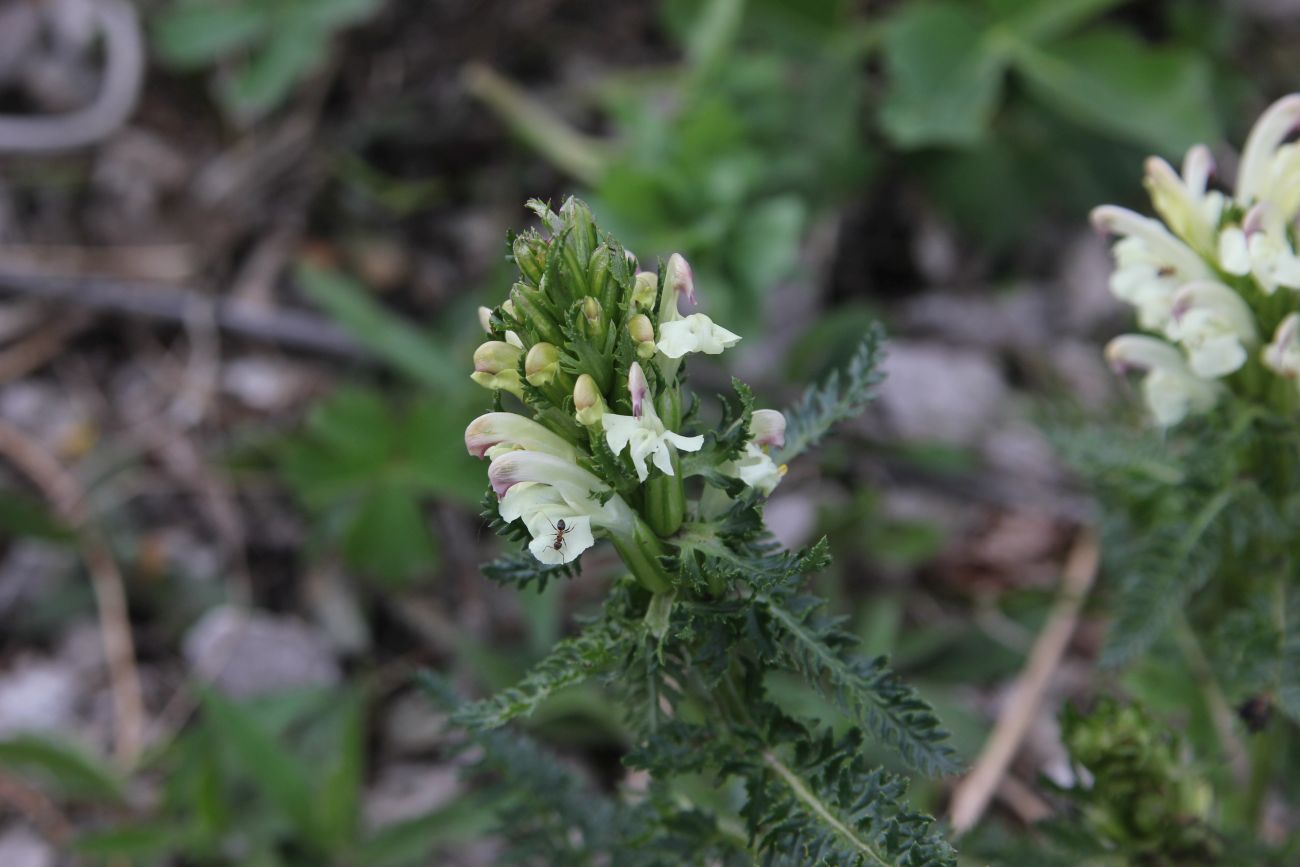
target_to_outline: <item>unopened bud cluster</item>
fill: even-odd
[[[1098,230],[1120,237],[1112,251],[1117,265],[1109,283],[1113,294],[1136,308],[1139,326],[1157,336],[1130,334],[1115,338],[1106,349],[1107,358],[1118,372],[1141,372],[1144,398],[1157,423],[1166,427],[1214,407],[1228,392],[1288,414],[1300,406],[1300,258],[1297,254],[1296,220],[1300,212],[1300,145],[1286,141],[1300,123],[1300,93],[1279,100],[1262,115],[1250,133],[1240,159],[1235,194],[1211,188],[1215,164],[1208,148],[1197,145],[1187,153],[1180,173],[1156,156],[1147,161],[1145,183],[1160,221],[1116,206],[1102,206],[1092,212]]]
[[[609,537],[634,575],[653,590],[664,591],[672,584],[660,563],[663,539],[672,537],[699,507],[687,501],[682,456],[695,453],[702,487],[718,477],[735,480],[766,496],[785,473],[767,453],[784,442],[784,419],[774,410],[757,410],[748,416],[744,448],[709,465],[708,432],[689,430],[694,424],[683,411],[683,360],[692,353],[718,355],[741,339],[700,312],[681,313],[697,303],[691,266],[677,253],[656,271],[643,271],[615,239],[601,236],[586,205],[572,197],[556,212],[536,200],[529,205],[542,222],[542,231],[529,230],[511,239],[511,254],[520,277],[500,307],[478,311],[487,338],[474,354],[473,381],[495,393],[496,410],[475,418],[464,434],[469,453],[491,460],[488,473],[502,519],[522,522],[531,537],[530,552],[543,563],[569,563],[601,537]]]

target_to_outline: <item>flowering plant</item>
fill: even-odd
[[[825,601],[801,592],[806,574],[828,563],[825,540],[799,552],[783,551],[762,526],[763,504],[784,476],[786,463],[818,440],[834,423],[858,414],[873,392],[880,337],[872,331],[850,364],[785,412],[755,408],[751,391],[737,380],[715,414],[686,390],[686,363],[693,354],[720,355],[742,339],[694,308],[698,300],[690,266],[677,254],[656,270],[644,270],[613,238],[601,236],[586,205],[571,198],[556,212],[541,202],[529,203],[543,226],[510,239],[520,277],[501,306],[479,311],[487,339],[474,354],[473,380],[493,392],[494,408],[469,424],[464,437],[469,453],[489,460],[486,514],[498,531],[527,548],[484,567],[489,577],[522,588],[572,574],[583,554],[601,539],[609,540],[628,574],[614,583],[601,614],[559,645],[519,684],[491,698],[459,707],[454,718],[478,734],[485,756],[541,798],[510,818],[511,835],[529,848],[512,863],[659,863],[954,864],[954,855],[926,818],[904,804],[905,780],[872,765],[861,748],[874,737],[923,774],[949,772],[956,764],[931,709],[880,660],[855,656],[856,639],[824,612]],[[633,747],[625,762],[649,774],[649,790],[608,804],[592,792],[566,800],[556,774],[503,743],[496,728],[535,709],[556,690],[602,674],[625,710]],[[767,694],[764,677],[775,670],[793,672],[844,714],[847,730],[799,718]],[[711,779],[713,797],[703,797],[684,780]]]
[[[1117,267],[1109,282],[1114,295],[1135,307],[1141,327],[1160,336],[1124,335],[1111,341],[1105,353],[1117,370],[1143,372],[1143,396],[1158,425],[1173,426],[1189,415],[1207,412],[1229,393],[1286,414],[1300,407],[1300,318],[1295,297],[1300,285],[1300,257],[1296,252],[1295,222],[1300,212],[1300,146],[1285,141],[1300,122],[1299,94],[1280,99],[1264,113],[1250,133],[1240,161],[1235,195],[1210,188],[1215,163],[1209,149],[1201,144],[1188,151],[1180,174],[1158,156],[1147,160],[1145,184],[1162,222],[1113,205],[1095,208],[1092,221],[1102,231],[1120,236],[1112,251]]]
[[[1257,836],[1265,802],[1284,777],[1275,756],[1300,722],[1300,597],[1295,580],[1300,566],[1300,437],[1296,423],[1300,408],[1300,263],[1295,222],[1300,214],[1300,145],[1287,141],[1300,123],[1300,95],[1291,95],[1268,107],[1250,133],[1239,161],[1235,193],[1213,188],[1214,162],[1206,146],[1193,147],[1179,173],[1157,157],[1146,162],[1146,185],[1161,221],[1108,205],[1092,212],[1095,225],[1118,236],[1111,290],[1136,308],[1138,323],[1148,334],[1125,334],[1110,341],[1105,354],[1118,371],[1141,373],[1143,401],[1160,430],[1157,437],[1105,427],[1099,436],[1074,431],[1064,441],[1102,499],[1104,563],[1114,615],[1102,662],[1133,665],[1163,683],[1191,683],[1188,694],[1164,710],[1197,715],[1210,737],[1195,746],[1202,755],[1217,755],[1213,816],[1219,834],[1239,840]]]

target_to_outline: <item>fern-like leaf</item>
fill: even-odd
[[[458,709],[453,718],[456,723],[477,730],[496,728],[517,717],[529,715],[546,699],[559,690],[586,680],[610,667],[617,658],[621,642],[619,632],[609,618],[603,617],[588,625],[581,633],[557,643],[548,655],[540,662],[516,685],[480,701],[467,704]]]
[[[820,385],[810,386],[798,402],[784,411],[786,420],[785,445],[773,458],[779,464],[788,462],[813,446],[835,425],[858,416],[875,396],[875,389],[884,377],[879,370],[884,353],[884,330],[876,323],[868,332],[845,367],[832,372]]]
[[[931,707],[887,666],[884,658],[869,659],[853,654],[858,639],[839,627],[841,620],[824,616],[825,601],[809,596],[794,597],[785,602],[766,596],[759,597],[770,625],[778,633],[773,642],[785,664],[805,678],[823,697],[837,705],[847,716],[897,753],[911,766],[930,776],[955,772],[958,768],[953,750],[946,742],[947,736]]]

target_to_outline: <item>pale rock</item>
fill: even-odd
[[[936,441],[951,445],[970,445],[979,439],[1004,413],[1008,397],[1008,389],[1001,372],[987,354],[976,350],[956,348],[937,343],[900,340],[891,343],[883,368],[886,377],[880,388],[879,404],[889,425],[898,438],[915,442]]]
[[[221,606],[208,611],[188,632],[183,643],[184,655],[197,676],[231,697],[244,698],[297,688],[333,686],[341,681],[340,667],[328,640],[316,630],[298,619],[242,610],[229,606]]]

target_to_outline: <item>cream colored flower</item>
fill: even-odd
[[[1114,369],[1121,374],[1134,371],[1143,373],[1142,391],[1146,403],[1157,423],[1163,427],[1169,427],[1177,424],[1190,414],[1203,412],[1213,407],[1221,392],[1221,385],[1197,377],[1188,367],[1181,354],[1171,345],[1154,337],[1128,334],[1115,338],[1106,347],[1105,354]]]
[[[1238,370],[1248,360],[1248,349],[1259,342],[1252,310],[1238,294],[1222,284],[1196,280],[1184,286],[1175,296],[1173,314],[1165,333],[1184,347],[1191,371],[1199,377],[1210,379],[1222,377]]]
[[[1163,159],[1152,157],[1147,160],[1145,185],[1150,193],[1154,207],[1171,230],[1194,250],[1204,256],[1213,256],[1216,248],[1216,231],[1225,201],[1224,195],[1207,187],[1214,168],[1214,161],[1209,149],[1202,145],[1196,145],[1187,152],[1180,175]]]
[[[627,448],[639,479],[643,483],[648,476],[647,458],[666,475],[674,475],[672,456],[674,447],[686,451],[698,451],[703,445],[703,436],[686,437],[666,429],[648,398],[648,385],[640,365],[634,362],[629,373],[629,387],[634,415],[628,416],[607,412],[601,418],[608,446],[617,455]]]
[[[1092,211],[1093,224],[1100,230],[1122,236],[1112,249],[1117,266],[1110,279],[1110,287],[1114,295],[1137,308],[1139,323],[1145,329],[1160,331],[1165,329],[1172,315],[1174,295],[1182,285],[1195,280],[1213,280],[1213,272],[1191,248],[1175,237],[1158,221],[1117,206],[1101,206]]]
[[[660,326],[660,337],[656,348],[668,358],[679,359],[688,353],[699,352],[706,354],[716,355],[733,346],[741,340],[739,336],[717,325],[706,314],[696,313],[677,320],[664,323]]]
[[[1284,318],[1276,330],[1272,342],[1265,346],[1262,352],[1262,359],[1265,366],[1282,376],[1293,380],[1300,384],[1300,314],[1292,313]]]

